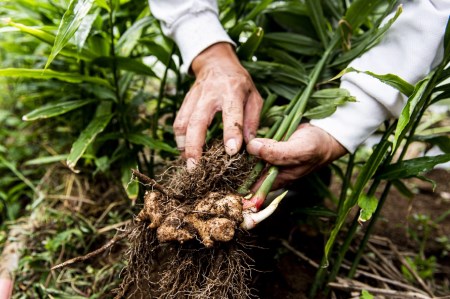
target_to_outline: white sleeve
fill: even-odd
[[[153,15],[160,21],[164,34],[172,38],[175,42],[180,50],[183,61],[181,69],[182,73],[187,73],[194,58],[209,46],[219,42],[227,42],[235,45],[222,26],[218,17],[218,10],[217,1],[213,0],[149,0],[149,4]]]
[[[443,59],[443,38],[450,11],[450,0],[413,0],[404,2],[403,12],[388,31],[381,42],[360,57],[354,60],[349,66],[362,71],[371,71],[377,74],[396,74],[410,83],[415,84],[429,73]],[[395,89],[368,75],[356,73],[348,73],[341,78],[341,87],[346,89],[356,98],[357,102],[348,103],[338,108],[334,114],[327,118],[311,121],[312,124],[325,130],[340,142],[349,152],[354,152],[359,145],[376,130],[383,121],[392,117],[398,117],[407,99]]]

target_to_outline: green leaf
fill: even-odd
[[[388,180],[392,180],[413,177],[430,170],[434,168],[438,164],[445,163],[450,161],[450,154],[441,154],[443,155],[421,157],[413,159],[401,161],[383,168],[378,171],[377,178],[382,179]]]
[[[51,53],[49,57],[45,66],[45,70],[50,65],[53,60],[58,54],[69,42],[88,13],[92,6],[94,0],[72,0],[69,5],[69,7],[63,16],[59,27]]]
[[[360,299],[374,299],[374,296],[371,294],[366,290],[362,290]]]
[[[23,32],[33,36],[46,43],[52,46],[55,42],[55,37],[54,35],[39,29],[21,24],[13,22],[8,22],[8,25],[12,26],[18,29]],[[94,56],[91,52],[84,49],[80,52],[77,51],[76,46],[70,44],[68,45],[60,51],[60,54],[69,57],[86,61],[92,60]]]
[[[346,74],[351,72],[364,73],[373,77],[388,85],[392,86],[407,96],[411,96],[414,91],[414,86],[409,83],[396,75],[390,74],[379,75],[369,71],[360,71],[351,67],[350,67],[343,70],[337,75],[328,81],[331,81],[339,78]]]
[[[348,28],[351,28],[354,33],[366,20],[368,16],[372,13],[378,5],[385,0],[357,0],[353,1],[349,8],[348,8],[344,17],[344,21],[348,23]]]
[[[267,85],[269,85],[275,81],[277,82],[298,85],[300,84],[303,85],[307,84],[308,78],[304,73],[288,65],[273,62],[261,61],[240,61],[243,65],[249,72],[254,80],[260,81]],[[267,83],[264,81],[269,81]]]
[[[347,198],[345,200],[342,207],[342,212],[339,214],[334,227],[331,232],[330,236],[326,243],[325,248],[325,258],[328,259],[329,254],[332,247],[333,246],[338,234],[346,219],[350,211],[355,205],[360,197],[367,183],[373,176],[384,159],[388,151],[391,146],[390,142],[386,140],[382,140],[377,146],[372,154],[362,168],[357,178],[352,191],[351,195]]]
[[[272,0],[264,0],[256,2],[258,3],[243,19],[244,21],[253,20],[265,9],[268,8],[266,7],[274,1]]]
[[[413,94],[409,98],[400,115],[395,132],[394,137],[393,146],[394,152],[400,144],[399,142],[403,137],[406,131],[405,130],[410,122],[410,119],[418,102],[419,102],[423,94],[426,89],[428,81],[429,81],[429,76],[416,84]]]
[[[73,144],[70,152],[66,162],[69,168],[75,172],[79,172],[75,168],[76,164],[88,147],[94,140],[96,136],[104,130],[112,118],[113,114],[104,115],[94,118],[89,124],[81,133],[77,140]]]
[[[366,37],[362,39],[362,41],[348,51],[343,53],[342,55],[338,55],[336,59],[332,63],[330,66],[334,66],[347,64],[354,59],[363,53],[366,52],[379,42],[387,31],[400,15],[402,11],[401,5],[397,10],[395,15],[387,22],[381,27],[375,27],[370,31],[368,32]],[[349,48],[350,38],[346,39],[345,40],[346,36],[343,37],[344,42]],[[341,24],[341,28],[345,29],[347,28],[345,23]]]
[[[258,48],[261,42],[264,35],[264,31],[261,27],[257,27],[253,34],[249,37],[245,43],[241,44],[237,50],[237,55],[238,55],[240,59],[246,60],[250,60],[253,56],[255,52]]]
[[[126,139],[131,142],[131,143],[145,146],[151,149],[160,150],[175,154],[176,154],[180,153],[176,149],[161,141],[157,140],[154,139],[149,136],[139,133],[133,133],[127,135]]]
[[[287,32],[277,32],[275,33],[266,33],[263,40],[264,47],[278,47],[293,53],[312,56],[315,55],[319,55],[322,51],[322,45],[317,41],[309,37],[299,34]]]
[[[4,69],[0,69],[0,76],[11,77],[28,78],[44,80],[49,79],[57,79],[61,81],[72,83],[90,82],[110,87],[110,85],[108,81],[97,77],[85,76],[75,73],[69,73],[56,71],[48,69],[37,69],[15,68],[8,68]]]
[[[414,197],[414,193],[400,180],[393,180],[392,183],[395,188],[403,195],[408,198],[411,199]]]
[[[135,161],[126,161],[121,168],[122,173],[121,180],[123,186],[125,191],[126,191],[128,197],[131,201],[135,201],[138,197],[139,191],[139,183],[137,180],[133,180],[131,169],[137,169],[137,166]]]
[[[33,121],[39,119],[44,119],[49,118],[63,114],[91,103],[95,102],[95,100],[92,99],[88,100],[76,100],[60,102],[52,103],[47,104],[32,111],[22,117],[23,121]]]
[[[304,114],[305,118],[306,117],[309,119],[321,119],[327,117],[331,115],[336,111],[337,107],[337,105],[333,104],[325,104],[309,109],[308,108]]]
[[[67,157],[67,155],[63,154],[65,155],[60,155],[50,156],[40,157],[35,159],[29,160],[24,163],[24,165],[35,165],[50,164],[55,162],[64,161]]]
[[[99,11],[98,10],[93,14],[87,15],[83,20],[75,33],[75,43],[77,47],[78,53],[81,53],[82,50],[91,30],[93,24],[95,20],[98,16]]]
[[[359,214],[358,220],[360,223],[365,222],[371,218],[373,213],[374,213],[378,205],[378,201],[376,197],[374,196],[370,196],[362,195],[358,200],[358,204],[361,209],[360,212],[360,216]]]
[[[31,189],[35,192],[39,192],[38,190],[30,180],[24,175],[22,173],[14,164],[8,161],[1,155],[0,156],[0,163],[7,167],[11,172],[12,172],[22,181]]]
[[[327,20],[324,16],[321,1],[313,0],[306,0],[305,2],[308,9],[311,20],[318,36],[321,41],[324,48],[327,46],[328,42],[328,37],[326,28]]]
[[[100,7],[105,9],[109,12],[111,12],[111,8],[110,7],[106,0],[95,0],[96,4]]]
[[[429,143],[432,145],[434,145],[438,146],[440,150],[441,150],[445,153],[450,153],[450,138],[449,136],[429,135],[415,135],[414,138],[416,140]]]
[[[159,61],[163,63],[167,66],[167,62],[169,62],[169,65],[172,70],[176,71],[177,68],[172,58],[170,57],[171,53],[170,49],[167,49],[163,46],[162,46],[160,42],[157,42],[153,40],[147,39],[141,39],[140,38],[139,43],[145,45],[149,51],[151,55],[155,56]]]
[[[134,59],[123,57],[101,57],[93,60],[93,64],[103,67],[111,68],[115,65],[119,69],[130,71],[135,73],[153,77],[157,77],[153,70],[150,67],[139,61]]]
[[[124,57],[128,57],[133,49],[134,49],[138,41],[142,34],[142,30],[146,27],[150,25],[154,22],[154,18],[148,16],[141,19],[136,22],[122,34],[116,45],[115,49],[117,55]]]

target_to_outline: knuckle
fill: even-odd
[[[176,134],[182,134],[186,132],[187,125],[187,121],[185,119],[181,119],[177,118],[174,123],[173,125],[173,129]]]

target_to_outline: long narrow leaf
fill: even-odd
[[[114,64],[119,69],[130,71],[135,73],[144,75],[148,76],[157,77],[153,70],[150,67],[139,61],[134,59],[123,57],[101,57],[94,60],[93,63],[102,67],[106,67],[111,68]]]
[[[21,118],[25,121],[31,121],[39,119],[45,119],[64,114],[68,112],[86,105],[95,102],[95,100],[73,100],[71,101],[60,102],[54,103],[50,103],[46,105],[40,107],[30,112]]]
[[[13,22],[8,22],[8,25],[18,29],[23,32],[30,35],[35,37],[40,40],[52,46],[55,42],[55,35],[52,34],[37,28],[28,26],[21,24]],[[79,53],[77,50],[75,45],[68,45],[60,51],[60,54],[69,57],[83,60],[88,61],[92,60],[94,56],[90,51],[83,49]]]
[[[65,13],[61,21],[50,56],[49,57],[45,66],[46,69],[51,63],[56,56],[69,42],[72,37],[75,33],[85,17],[88,13],[92,6],[94,0],[72,0],[69,5],[69,7]]]
[[[134,144],[136,144],[146,146],[150,148],[150,149],[161,150],[171,153],[175,154],[179,153],[176,149],[161,141],[157,140],[154,139],[149,136],[142,134],[137,133],[133,133],[126,136],[127,140]]]
[[[28,78],[45,80],[48,79],[57,79],[61,81],[72,83],[90,82],[109,87],[110,86],[109,82],[103,79],[95,77],[85,76],[80,75],[75,73],[69,73],[50,70],[38,69],[14,68],[8,68],[6,69],[0,69],[0,76],[9,77]]]
[[[115,49],[118,56],[128,57],[132,50],[133,50],[142,34],[142,30],[154,22],[154,18],[148,16],[141,19],[136,22],[129,28],[123,33],[116,45]]]
[[[414,91],[414,86],[409,83],[398,76],[393,74],[385,74],[381,75],[368,71],[361,71],[350,67],[343,70],[336,76],[329,80],[330,81],[337,79],[348,73],[354,72],[367,74],[381,81],[382,82],[395,88],[407,96],[410,96]]]
[[[78,29],[75,33],[75,43],[77,47],[78,53],[81,53],[82,50],[91,30],[93,24],[98,15],[99,11],[98,9],[95,13],[86,16],[81,23]]]
[[[306,0],[305,2],[308,8],[309,14],[310,12],[310,17],[317,34],[322,43],[325,49],[328,43],[328,39],[326,27],[327,21],[325,17],[324,16],[321,1],[313,0]]]
[[[409,97],[407,102],[403,109],[399,118],[395,132],[394,138],[393,145],[395,151],[399,145],[399,141],[405,133],[406,128],[410,122],[411,117],[415,107],[420,100],[426,88],[429,81],[429,76],[416,84],[416,87],[412,95]]]
[[[77,162],[82,156],[88,147],[94,140],[97,135],[103,131],[110,121],[113,115],[112,113],[108,115],[104,115],[94,118],[89,124],[81,133],[77,140],[75,141],[67,158],[67,164],[70,169],[75,172],[79,172],[75,168]]]
[[[379,175],[377,176],[379,179],[392,180],[407,178],[413,177],[419,175],[432,169],[438,164],[445,163],[450,161],[450,154],[441,154],[443,155],[421,157],[413,159],[401,161],[397,163],[388,166],[379,170]]]

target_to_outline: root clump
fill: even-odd
[[[182,162],[177,166],[171,167],[163,177],[164,183],[146,192],[144,198],[144,206],[136,218],[135,224],[130,228],[129,239],[131,243],[127,253],[128,261],[121,286],[116,290],[117,298],[247,298],[252,297],[250,285],[251,258],[244,252],[247,245],[246,234],[239,230],[239,224],[243,221],[242,212],[242,197],[235,192],[247,176],[252,166],[247,157],[243,154],[231,157],[226,154],[222,144],[217,141],[203,156],[194,170],[188,171]]]

